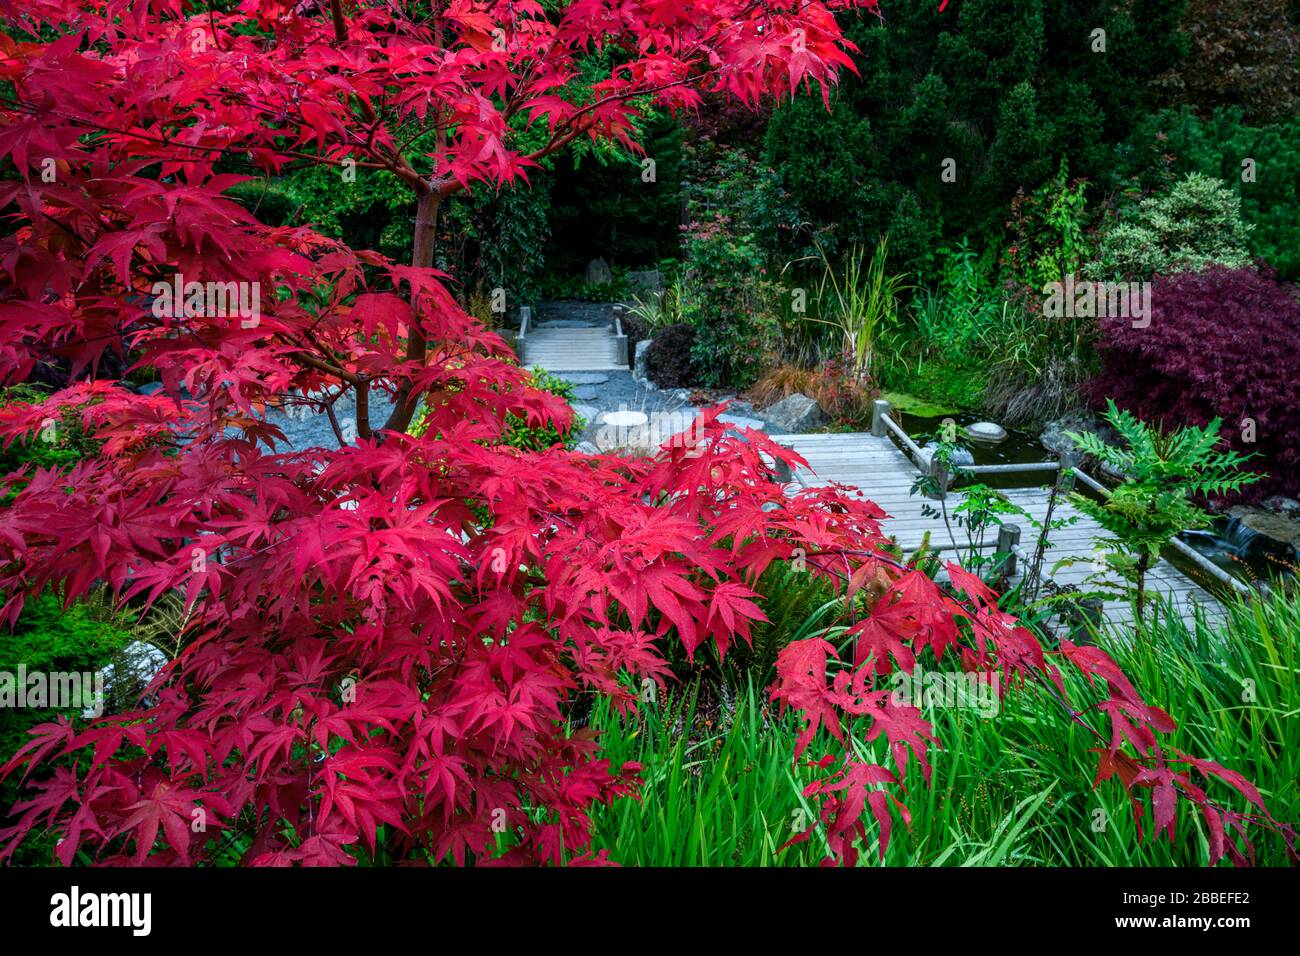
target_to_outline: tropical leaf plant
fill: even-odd
[[[1107,531],[1096,554],[1105,568],[1092,575],[1095,580],[1112,570],[1132,587],[1140,623],[1145,602],[1145,580],[1161,551],[1181,531],[1209,526],[1212,517],[1193,498],[1229,494],[1265,476],[1241,468],[1248,457],[1231,450],[1219,450],[1221,419],[1215,418],[1203,427],[1192,426],[1170,430],[1144,422],[1109,399],[1104,419],[1118,433],[1123,445],[1110,445],[1093,433],[1066,433],[1082,452],[1095,458],[1112,473],[1123,479],[1102,502],[1075,491],[1071,499],[1078,509],[1095,520]],[[1057,563],[1061,567],[1084,559],[1074,558]]]

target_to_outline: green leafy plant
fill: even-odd
[[[1104,420],[1119,434],[1123,446],[1108,445],[1093,433],[1066,433],[1084,454],[1094,457],[1123,479],[1102,502],[1076,492],[1070,497],[1078,509],[1098,522],[1109,534],[1102,540],[1099,556],[1107,568],[1132,585],[1139,622],[1143,619],[1146,574],[1159,559],[1160,551],[1179,531],[1209,526],[1211,516],[1193,501],[1193,496],[1216,495],[1234,492],[1264,476],[1241,469],[1247,458],[1234,451],[1219,451],[1221,420],[1216,418],[1203,427],[1186,427],[1168,431],[1144,422],[1108,399]],[[1081,559],[1069,559],[1057,564],[1074,563]]]
[[[683,239],[683,262],[689,294],[683,303],[682,316],[696,332],[690,356],[704,386],[742,390],[752,386],[775,353],[780,340],[780,323],[777,315],[778,287],[767,275],[767,260],[753,221],[752,190],[752,161],[740,150],[724,150],[695,159],[697,177],[691,188],[690,208],[691,220]]]
[[[878,334],[896,321],[901,293],[908,289],[903,276],[886,274],[887,238],[882,237],[869,261],[864,248],[856,244],[850,247],[840,268],[835,267],[819,243],[818,248],[823,270],[816,294],[818,314],[808,316],[809,320],[830,326],[838,332],[851,374],[859,381],[871,380]]]
[[[646,297],[634,296],[628,311],[635,317],[641,320],[651,333],[682,322],[686,304],[690,296],[690,291],[682,276],[678,275],[657,294],[653,293]]]
[[[540,426],[530,426],[525,418],[509,413],[505,417],[506,429],[499,444],[527,451],[541,451],[559,444],[571,450],[576,444],[586,421],[580,416],[575,416],[570,426],[564,432],[551,423]],[[536,366],[529,374],[528,387],[548,392],[562,398],[571,403],[575,396],[573,384]],[[417,437],[423,436],[428,428],[428,410],[422,406],[416,414],[410,427],[410,433]]]
[[[918,786],[909,824],[890,842],[882,862],[887,866],[1021,865],[1030,866],[1202,866],[1209,860],[1212,832],[1198,815],[1179,828],[1176,843],[1139,838],[1124,792],[1068,783],[1089,774],[1091,749],[1104,744],[1041,696],[1005,694],[994,719],[953,699],[918,700],[938,733],[962,736],[963,746],[946,749],[933,765],[931,787],[920,787],[919,768],[909,768],[909,783]],[[625,865],[812,866],[823,852],[819,826],[801,792],[810,779],[806,767],[781,758],[799,735],[796,722],[773,715],[746,686],[736,693],[733,708],[700,708],[699,695],[687,686],[622,717],[604,702],[596,704],[587,727],[599,734],[602,759],[642,764],[646,783],[639,797],[623,797],[593,812],[593,842]],[[1158,689],[1160,703],[1178,725],[1176,742],[1220,762],[1234,760],[1283,820],[1300,820],[1300,723],[1292,717],[1300,708],[1300,606],[1277,594],[1228,601],[1223,620],[1186,619],[1165,599],[1153,602],[1149,628],[1154,640],[1135,642],[1123,628],[1104,627],[1096,640],[1140,686]],[[1255,846],[1258,865],[1289,865],[1283,841],[1269,837]],[[955,661],[938,662],[926,651],[923,666],[928,679],[945,680]],[[817,829],[810,842],[781,848],[801,826]],[[1079,691],[1087,678],[1063,671],[1067,690]],[[1245,682],[1255,691],[1252,701],[1242,704]],[[1100,809],[1109,825],[1092,826]],[[880,744],[857,740],[868,752]]]

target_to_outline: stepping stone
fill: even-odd
[[[965,431],[972,439],[995,443],[1003,441],[1007,438],[1007,431],[998,424],[990,422],[976,422],[966,427]]]
[[[558,377],[571,384],[576,385],[596,385],[608,383],[609,377],[607,374],[595,373],[570,372],[560,374]]]
[[[634,411],[615,411],[602,414],[599,420],[603,424],[617,428],[632,428],[644,426],[648,423],[648,417],[645,413]]]
[[[585,404],[572,404],[572,408],[575,414],[590,422],[594,421],[601,411],[599,407]]]
[[[588,385],[581,385],[574,388],[574,397],[580,400],[587,401],[598,399],[598,388]]]

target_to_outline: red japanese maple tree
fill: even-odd
[[[742,441],[706,412],[695,437],[642,459],[520,452],[495,443],[507,416],[567,423],[568,407],[530,388],[502,341],[462,312],[432,266],[439,202],[456,191],[511,182],[579,136],[635,144],[638,105],[691,109],[708,90],[749,102],[835,81],[851,50],[834,19],[870,0],[583,0],[556,2],[245,0],[200,9],[177,0],[29,0],[3,4],[8,29],[0,37],[0,155],[8,164],[0,206],[16,211],[17,231],[0,242],[0,377],[13,384],[40,363],[67,362],[73,382],[38,405],[8,405],[0,422],[6,441],[31,436],[72,408],[102,445],[98,456],[61,471],[20,471],[5,480],[20,493],[0,517],[2,617],[14,623],[26,598],[54,584],[72,601],[97,585],[146,604],[176,589],[188,605],[184,650],[156,681],[150,706],[88,723],[42,725],[5,770],[25,768],[35,792],[0,836],[0,859],[36,828],[59,832],[58,859],[198,864],[240,839],[246,864],[348,864],[382,847],[387,859],[591,862],[588,807],[636,790],[636,766],[610,767],[589,737],[565,733],[565,706],[583,690],[635,707],[638,682],[665,679],[664,641],[726,649],[763,616],[752,585],[770,563],[795,558],[841,582],[858,611],[856,658],[842,662],[823,640],[793,643],[781,656],[775,697],[807,716],[801,752],[822,727],[839,740],[887,738],[894,768],[864,761],[852,747],[818,761],[827,774],[815,787],[834,858],[855,861],[868,804],[887,838],[909,756],[924,766],[931,730],[915,708],[896,702],[876,681],[927,648],[1065,694],[1057,663],[1097,679],[1096,712],[1110,722],[1099,774],[1151,799],[1156,827],[1172,836],[1180,799],[1205,816],[1213,858],[1247,859],[1252,826],[1291,835],[1240,775],[1159,745],[1173,721],[1147,703],[1101,651],[1068,646],[1050,657],[975,578],[951,566],[952,591],[887,556],[879,508],[844,489],[786,494],[770,464],[796,458],[752,431]],[[410,186],[416,211],[413,262],[402,265],[300,228],[269,228],[229,196],[235,160],[267,176],[304,162],[392,174]],[[290,451],[267,411],[299,404],[329,416],[339,447]],[[164,390],[141,396],[101,373],[110,350],[157,371]],[[264,293],[254,317],[190,298],[189,285]],[[547,132],[543,148],[520,153],[518,129],[537,123]],[[393,407],[382,427],[371,429],[371,398],[383,394]],[[355,406],[355,443],[334,410],[343,395]],[[429,425],[418,438],[405,431],[421,402]]]

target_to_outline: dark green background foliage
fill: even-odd
[[[1010,199],[1021,189],[1030,192],[1055,174],[1060,157],[1068,157],[1072,174],[1100,184],[1113,180],[1113,152],[1150,108],[1148,81],[1180,56],[1186,43],[1175,30],[1183,4],[1138,0],[1128,5],[1047,0],[971,0],[941,14],[930,0],[899,0],[886,6],[884,22],[865,17],[848,30],[862,51],[855,61],[862,78],[840,84],[828,115],[819,95],[804,95],[774,114],[766,138],[766,158],[802,215],[832,241],[873,243],[887,231],[896,265],[928,277],[936,244],[959,236],[1000,231]],[[1106,53],[1092,53],[1090,33],[1095,27],[1106,30]],[[956,183],[941,182],[943,159],[956,160]]]
[[[0,670],[16,674],[20,663],[29,671],[81,673],[99,671],[115,653],[132,640],[132,634],[95,617],[85,605],[77,604],[65,610],[57,598],[47,593],[26,605],[15,631],[0,626]],[[28,739],[27,730],[39,724],[52,721],[61,716],[80,721],[79,710],[0,708],[0,764],[6,762]],[[21,864],[48,864],[54,847],[52,840],[39,839],[24,844],[14,862]],[[18,776],[11,776],[0,783],[0,820],[21,794]]]
[[[590,259],[603,258],[612,266],[646,267],[677,254],[681,206],[683,131],[679,122],[663,115],[654,115],[646,125],[642,143],[646,156],[567,155],[557,162],[551,181],[550,238],[544,250],[548,268],[561,276],[581,275]],[[642,181],[642,158],[654,159],[654,182]]]
[[[1219,178],[1241,197],[1242,218],[1254,227],[1249,238],[1251,252],[1267,261],[1282,279],[1300,280],[1300,117],[1261,126],[1245,125],[1240,107],[1216,109],[1208,118],[1200,118],[1190,110],[1163,111],[1144,120],[1134,140],[1169,157],[1169,167],[1179,173],[1194,171]],[[1255,160],[1255,182],[1242,182],[1243,159]],[[1158,186],[1152,165],[1134,170],[1146,174],[1145,186]],[[1140,155],[1145,151],[1135,148],[1134,153]]]

